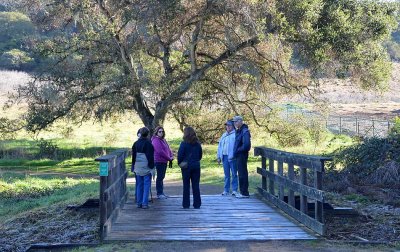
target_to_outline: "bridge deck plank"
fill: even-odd
[[[202,205],[200,209],[181,209],[181,196],[174,196],[167,199],[159,200],[155,199],[150,205],[150,209],[137,209],[131,197],[121,211],[107,236],[104,240],[122,240],[127,241],[150,240],[216,240],[220,241],[239,240],[270,240],[303,239],[317,239],[312,233],[299,224],[287,218],[274,208],[266,204],[257,198],[239,199],[232,197],[225,197],[218,195],[202,195]]]

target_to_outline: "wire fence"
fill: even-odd
[[[286,120],[291,120],[295,114],[300,114],[307,118],[311,119],[316,120],[325,125],[328,130],[336,134],[343,134],[351,136],[366,137],[377,137],[382,138],[388,136],[390,130],[394,125],[393,120],[382,120],[369,118],[365,118],[346,116],[330,115],[326,117],[318,113],[297,107],[291,106],[286,106],[286,110],[283,114],[286,118]]]

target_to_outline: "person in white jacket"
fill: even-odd
[[[230,191],[231,181],[232,183],[232,197],[238,194],[237,189],[238,191],[238,180],[236,162],[234,155],[235,134],[235,130],[233,121],[229,120],[225,123],[226,131],[221,137],[219,141],[217,153],[217,160],[219,165],[222,161],[224,172],[224,190],[222,194],[224,196],[229,195]]]

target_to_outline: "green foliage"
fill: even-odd
[[[0,57],[0,67],[3,68],[15,70],[28,70],[32,68],[33,66],[33,58],[30,57],[28,53],[25,52],[18,49],[12,49],[12,50],[4,52]]]
[[[41,139],[40,139],[38,143],[39,151],[38,156],[40,159],[45,158],[53,158],[57,159],[58,146],[51,141],[47,140],[44,140],[43,138]]]
[[[381,185],[387,182],[376,180],[377,176],[385,178],[383,169],[390,173],[399,168],[400,160],[400,134],[393,133],[386,138],[369,138],[361,140],[357,143],[349,147],[341,148],[333,153],[334,161],[330,170],[334,172],[337,167],[343,167],[343,169],[338,172],[343,175],[351,182],[356,184],[373,183]],[[398,180],[398,178],[390,178],[393,179]],[[387,186],[391,186],[388,183]]]
[[[380,44],[395,27],[395,10],[391,5],[369,1],[346,0],[334,1],[328,0],[236,1],[232,0],[210,1],[143,1],[100,2],[74,1],[69,4],[57,0],[54,4],[40,5],[26,1],[26,5],[37,27],[52,32],[53,36],[34,43],[36,52],[51,62],[58,62],[45,70],[46,74],[38,73],[37,83],[19,90],[17,98],[27,101],[29,112],[21,118],[29,131],[36,132],[44,129],[58,120],[66,117],[84,121],[94,118],[101,120],[133,110],[139,115],[144,125],[152,129],[164,122],[167,115],[179,102],[188,107],[198,95],[214,101],[209,108],[212,112],[222,107],[230,113],[261,108],[281,95],[305,90],[315,79],[332,72],[337,73],[344,77],[351,76],[366,87],[383,88],[390,74],[387,54]],[[214,138],[213,133],[202,131],[205,139]],[[244,108],[236,109],[235,104]]]
[[[4,43],[6,44],[1,44],[0,51],[13,49],[15,47],[9,47],[13,45],[16,46],[21,46],[23,43],[23,39],[27,36],[35,34],[35,28],[27,16],[19,12],[0,12],[0,23],[2,24],[0,27],[0,43]]]
[[[31,70],[33,67],[33,60],[29,54],[30,48],[26,43],[26,39],[36,33],[35,28],[29,18],[25,15],[19,12],[0,12],[0,23],[2,24],[0,27],[0,68],[15,70]]]
[[[329,74],[333,70],[336,75],[343,77],[353,76],[355,80],[361,83],[364,88],[384,88],[390,76],[389,65],[386,52],[381,45],[382,41],[388,37],[397,24],[396,19],[396,6],[392,4],[384,4],[379,2],[350,0],[330,1],[317,0],[309,1],[299,1],[285,0],[278,2],[279,9],[283,14],[280,19],[283,24],[281,32],[290,40],[299,42],[298,54],[304,64],[312,69],[315,76]],[[338,62],[337,68],[333,69],[330,65],[333,60]]]
[[[400,135],[400,117],[398,116],[396,116],[393,120],[394,124],[393,125],[390,129],[389,133],[391,137],[395,138],[395,137]]]

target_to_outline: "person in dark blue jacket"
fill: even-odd
[[[192,127],[186,127],[184,130],[183,141],[180,145],[178,152],[178,165],[183,161],[187,161],[189,166],[185,169],[181,169],[182,174],[183,186],[183,196],[182,207],[186,209],[190,207],[190,183],[192,184],[193,200],[193,206],[195,209],[199,209],[201,205],[200,186],[199,187],[200,179],[200,161],[202,158],[202,148],[198,138],[195,131]]]
[[[248,178],[248,171],[247,167],[248,157],[251,146],[251,137],[250,132],[247,125],[243,123],[243,117],[239,116],[235,116],[232,120],[234,123],[236,130],[234,149],[234,156],[236,159],[237,168],[238,172],[240,193],[234,196],[238,198],[248,198],[249,196],[248,185],[249,187]]]

